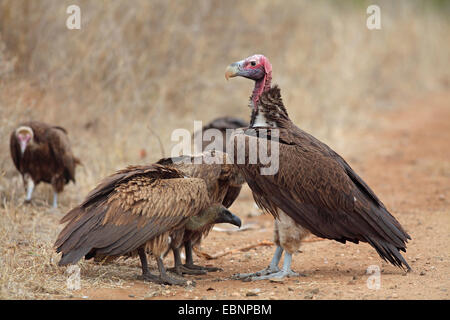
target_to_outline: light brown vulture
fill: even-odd
[[[167,274],[163,264],[162,257],[169,248],[171,242],[181,241],[170,237],[174,236],[183,237],[183,231],[196,230],[206,225],[218,222],[235,221],[236,217],[219,203],[212,202],[209,196],[206,183],[203,179],[188,177],[177,169],[157,164],[146,166],[130,166],[106,178],[93,190],[88,194],[84,202],[70,211],[62,218],[61,223],[67,223],[59,235],[55,243],[56,251],[63,253],[58,265],[76,264],[84,255],[85,259],[112,260],[121,256],[132,256],[139,255],[144,279],[152,282],[184,285],[186,281],[171,277]],[[147,262],[147,253],[151,253],[156,259],[160,273],[159,277],[150,273]]]
[[[11,134],[10,139],[10,150],[13,161],[18,171],[21,173],[26,191],[26,195],[25,202],[30,202],[35,185],[41,182],[51,183],[54,192],[53,203],[53,207],[57,208],[57,194],[63,191],[64,185],[72,181],[75,183],[75,166],[81,162],[73,155],[66,130],[58,126],[53,126],[37,121],[31,121],[20,124]]]
[[[297,249],[305,235],[310,232],[319,237],[335,240],[344,243],[348,241],[356,243],[367,242],[373,247],[381,257],[396,266],[411,269],[399,251],[406,251],[406,243],[410,237],[399,223],[388,211],[385,206],[370,188],[342,157],[325,144],[299,128],[291,121],[282,100],[279,87],[271,86],[272,66],[264,55],[254,55],[228,66],[225,74],[226,78],[239,76],[254,80],[255,84],[250,100],[250,106],[252,110],[250,127],[236,132],[232,139],[245,139],[245,150],[235,143],[235,155],[245,153],[245,163],[239,164],[235,159],[235,165],[240,169],[253,193],[256,204],[276,218],[276,240],[278,246],[273,259],[268,268],[257,273],[240,275],[254,279],[263,279],[293,275],[291,268],[292,253]],[[275,174],[263,175],[260,170],[263,166],[259,160],[254,164],[250,164],[248,144],[254,142],[267,146],[269,154],[278,151],[278,170]],[[287,253],[281,270],[277,267],[284,249]],[[269,141],[279,135],[279,141]]]
[[[210,122],[202,127],[201,131],[194,132],[194,143],[198,143],[201,145],[197,148],[201,148],[201,152],[212,150],[216,150],[226,152],[227,144],[231,136],[230,132],[227,136],[227,130],[234,129],[242,128],[248,126],[248,122],[242,119],[234,117],[228,116],[224,116],[215,119]],[[239,180],[240,182],[229,187],[227,195],[224,200],[223,205],[228,208],[236,200],[240,193],[242,186],[245,182],[241,174],[237,171],[238,176],[235,179]],[[221,143],[215,146],[215,141],[204,140],[202,135],[204,135],[206,131],[211,129],[220,131],[222,139]]]
[[[209,197],[213,203],[220,203],[226,208],[230,207],[236,198],[244,181],[237,168],[232,165],[231,161],[227,161],[227,154],[219,151],[210,151],[204,151],[201,155],[193,156],[184,155],[184,156],[160,159],[157,163],[169,167],[175,168],[187,176],[204,180],[207,187]],[[182,240],[172,242],[171,247],[173,251],[175,264],[173,270],[179,274],[203,274],[207,271],[217,271],[221,269],[214,267],[204,267],[193,264],[192,247],[200,244],[201,240],[207,236],[215,224],[211,223],[195,230],[185,230],[183,238],[171,234],[172,238]],[[241,223],[240,218],[236,217],[223,222],[230,223],[240,227]],[[186,256],[186,263],[183,265],[181,261],[180,248],[184,244]],[[215,159],[216,163],[212,163],[208,159]],[[216,221],[213,223],[220,223],[220,221]]]

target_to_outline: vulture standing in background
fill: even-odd
[[[369,243],[383,259],[396,266],[405,268],[409,271],[410,267],[399,251],[406,251],[406,243],[410,237],[366,183],[361,179],[344,159],[325,144],[297,127],[290,119],[282,100],[279,87],[271,86],[272,66],[264,55],[254,55],[228,66],[225,74],[226,78],[240,76],[256,81],[250,100],[251,114],[250,127],[236,132],[232,139],[244,139],[247,147],[249,143],[262,142],[268,146],[268,153],[279,151],[279,171],[272,175],[262,175],[260,170],[264,165],[249,163],[249,150],[235,150],[235,154],[245,152],[245,164],[239,164],[235,159],[235,165],[240,169],[253,193],[255,201],[262,209],[272,214],[276,218],[275,231],[275,241],[278,246],[269,267],[257,273],[237,275],[241,277],[255,279],[278,278],[296,274],[291,271],[292,253],[296,251],[304,237],[310,232],[319,237],[335,240],[344,243],[348,241],[356,243],[363,242]],[[284,249],[286,252],[282,270],[277,267]],[[279,135],[278,142],[266,143],[274,135]]]
[[[234,129],[247,127],[249,123],[242,119],[229,116],[223,116],[225,117],[220,117],[213,120],[204,126],[203,126],[201,131],[194,132],[194,143],[198,141],[202,142],[201,148],[201,152],[203,152],[211,149],[220,150],[214,147],[214,142],[208,141],[203,141],[203,136],[199,139],[196,137],[201,134],[204,134],[206,130],[210,129],[214,129],[219,130],[222,134],[222,151],[226,152],[227,141],[228,143],[226,132],[227,129]],[[229,208],[239,195],[243,185],[245,181],[241,174],[237,171],[234,173],[240,175],[235,178],[242,182],[234,184],[228,188],[228,193],[224,200],[223,205],[228,208]]]
[[[177,169],[157,164],[145,166],[130,166],[106,178],[93,190],[88,195],[84,202],[70,211],[62,218],[61,223],[67,223],[55,242],[56,251],[63,253],[58,265],[76,264],[84,255],[85,259],[112,260],[121,256],[132,256],[139,255],[141,263],[144,280],[161,283],[184,285],[186,281],[173,278],[166,273],[162,258],[172,242],[182,242],[172,236],[183,237],[183,233],[176,230],[194,231],[212,223],[235,222],[240,220],[220,204],[212,202],[209,196],[206,183],[203,179],[188,177]],[[147,262],[147,253],[152,253],[156,259],[160,275],[156,276],[150,273]]]
[[[224,207],[229,208],[237,197],[236,190],[240,191],[241,186],[244,182],[243,178],[238,171],[227,159],[227,154],[219,151],[204,151],[201,155],[195,156],[189,156],[187,155],[176,157],[160,159],[157,163],[165,166],[175,168],[180,171],[185,175],[194,178],[199,178],[205,181],[210,200],[215,203],[221,203]],[[204,225],[203,227],[195,230],[186,230],[183,237],[171,235],[172,238],[176,238],[182,240],[181,242],[172,241],[171,246],[174,255],[175,267],[172,269],[179,274],[203,274],[209,271],[211,272],[221,270],[215,267],[204,267],[195,265],[193,261],[192,248],[200,244],[202,238],[206,237],[217,221],[213,223]],[[183,265],[181,261],[180,246],[184,245],[186,256],[186,263]],[[237,216],[234,220],[224,221],[240,227],[242,223]],[[205,155],[212,159],[214,156],[218,163],[209,163]]]
[[[51,184],[54,192],[53,203],[53,207],[57,208],[57,194],[63,191],[64,185],[72,181],[75,183],[75,166],[81,162],[72,153],[66,130],[58,126],[51,126],[41,122],[32,121],[23,123],[13,131],[10,137],[10,150],[13,161],[22,176],[26,190],[26,195],[25,202],[30,202],[35,185],[39,184],[42,181]]]
[[[202,145],[197,146],[200,151],[201,152],[205,151],[214,147],[214,143],[211,143],[211,141],[203,141],[203,137],[198,138],[198,135],[203,134],[206,130],[211,129],[215,129],[219,130],[222,134],[223,140],[222,147],[222,151],[226,152],[225,148],[227,139],[226,132],[227,129],[234,129],[247,127],[249,123],[242,119],[229,116],[223,116],[225,117],[220,117],[213,120],[204,126],[193,134],[194,138],[194,142],[199,141]]]
[[[221,144],[223,153],[227,151],[226,150],[228,140],[231,136],[227,137],[226,132],[227,129],[233,129],[242,128],[248,126],[248,123],[244,120],[238,118],[227,116],[223,116],[225,117],[220,117],[213,120],[206,125],[202,127],[202,130],[194,133],[194,143],[200,140],[201,144],[201,150],[202,152],[213,149],[216,150],[220,150],[217,148],[215,148],[215,142],[207,141],[203,141],[203,136],[199,139],[197,136],[200,134],[204,134],[206,130],[213,129],[219,130],[222,135],[222,142]],[[236,170],[237,177],[235,178],[242,182],[229,186],[227,195],[224,200],[223,205],[228,208],[232,205],[232,203],[236,200],[240,193],[243,185],[245,181],[242,175]]]

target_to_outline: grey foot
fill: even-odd
[[[236,274],[232,276],[232,279],[239,280],[246,280],[250,281],[252,278],[257,277],[264,276],[279,272],[281,270],[277,267],[270,267],[270,266],[262,270],[252,273],[248,273]]]
[[[168,271],[175,273],[179,275],[187,274],[190,275],[202,275],[207,274],[207,271],[205,270],[197,269],[193,269],[189,268],[185,265],[180,265],[182,266],[172,267],[174,268],[169,268]]]
[[[170,277],[169,275],[165,274],[161,275],[160,275],[159,279],[161,280],[163,284],[173,285],[186,286],[187,286],[188,282],[186,280],[174,278],[175,277]]]
[[[164,284],[163,283],[160,278],[160,277],[150,273],[151,272],[148,272],[143,274],[138,278],[141,280],[152,282],[160,284]]]
[[[291,270],[287,271],[283,270],[279,270],[281,271],[265,275],[251,277],[251,281],[258,280],[267,280],[274,279],[278,280],[283,279],[286,277],[297,277],[300,275],[299,274]]]
[[[169,276],[167,274],[163,275],[157,276],[148,272],[149,273],[144,273],[141,277],[142,280],[152,282],[159,284],[178,285],[183,286],[187,285],[187,281],[181,279],[177,279]]]
[[[201,266],[193,264],[184,264],[183,266],[191,270],[200,270],[206,272],[212,272],[223,271],[223,269],[216,267],[211,267]]]

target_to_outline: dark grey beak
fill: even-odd
[[[215,223],[227,223],[232,224],[239,227],[240,228],[242,223],[239,217],[238,217],[225,208],[222,208],[220,211],[218,216],[216,220],[215,219]]]

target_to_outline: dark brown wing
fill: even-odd
[[[230,186],[228,189],[227,193],[222,203],[226,208],[228,208],[232,205],[239,195],[241,191],[242,187],[243,186]]]
[[[188,218],[196,214],[210,203],[204,181],[200,179],[186,178],[176,170],[157,165],[150,166],[135,166],[122,170],[107,178],[87,196],[86,200],[79,206],[70,211],[60,222],[69,222],[61,232],[55,244],[58,252],[63,252],[60,265],[75,263],[85,255],[118,256],[131,252],[152,239],[162,234],[182,226]]]
[[[21,154],[19,142],[17,140],[15,133],[15,131],[14,130],[11,134],[10,139],[10,153],[14,164],[18,171],[19,170],[20,172],[20,164]]]
[[[72,152],[69,140],[67,136],[67,131],[60,127],[49,127],[46,131],[45,135],[45,139],[49,146],[50,151],[59,167],[63,168],[65,177],[67,182],[71,181],[75,182],[75,168],[77,161]]]
[[[237,168],[231,165],[227,154],[219,151],[205,151],[202,155],[194,156],[184,156],[169,158],[165,158],[158,161],[158,164],[167,165],[181,171],[188,176],[203,179],[206,184],[211,202],[221,203],[228,208],[232,204],[239,194],[242,185],[244,181]],[[184,240],[190,240],[192,244],[197,245],[201,241],[202,237],[206,237],[214,225],[210,224],[196,231],[187,231],[184,236]],[[213,163],[209,164],[205,163],[205,155],[213,155],[221,159],[221,163]]]
[[[47,131],[52,127],[47,124],[42,122],[36,121],[28,121],[30,122],[25,122],[20,125],[27,126],[29,126],[33,131],[33,137],[34,141],[38,144],[47,142],[46,141],[46,137]]]
[[[398,266],[408,265],[397,250],[405,250],[407,241],[410,237],[369,188],[344,160],[327,146],[296,127],[288,129],[279,129],[279,143],[272,142],[275,148],[268,147],[269,153],[279,148],[279,171],[273,175],[262,175],[260,170],[262,166],[258,164],[249,164],[248,153],[248,147],[245,153],[246,157],[244,165],[237,164],[253,192],[256,203],[261,207],[276,216],[278,208],[282,210],[298,223],[319,237],[337,240],[344,243],[348,240],[357,243],[361,241],[370,243],[383,258]],[[264,133],[264,129],[251,130],[247,135],[242,129],[234,135],[246,138],[246,147],[252,139],[255,143],[263,138],[254,135]],[[235,154],[244,152],[237,149]]]
[[[237,168],[230,164],[230,161],[227,154],[219,151],[214,151],[217,156],[223,160],[223,164],[208,164],[204,163],[204,155],[209,153],[212,151],[205,151],[202,155],[196,156],[181,156],[177,157],[160,159],[157,163],[174,167],[181,171],[188,176],[204,179],[209,191],[210,199],[214,202],[221,202],[228,209],[238,197],[245,181]]]
[[[243,181],[236,177],[235,177],[239,172],[231,165],[231,161],[227,160],[227,154],[220,151],[205,151],[203,154],[195,156],[184,156],[160,159],[157,163],[175,168],[187,176],[191,177],[200,178],[204,180],[207,186],[211,202],[221,203],[226,195],[229,186]],[[218,163],[212,163],[205,157],[207,155],[210,160],[212,156],[217,157]]]

